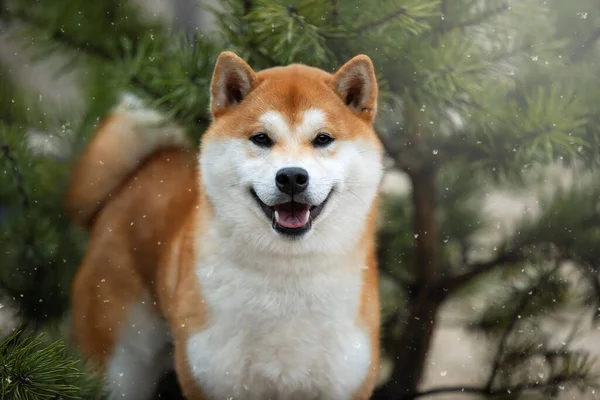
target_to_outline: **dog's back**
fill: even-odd
[[[183,132],[175,127],[166,125],[159,115],[146,110],[118,107],[99,126],[74,170],[66,197],[67,207],[75,221],[90,230],[90,238],[86,254],[74,280],[72,292],[73,306],[73,335],[80,349],[95,367],[108,373],[108,379],[133,379],[120,374],[134,370],[127,363],[135,364],[136,360],[124,360],[121,371],[106,371],[108,356],[114,353],[118,338],[117,329],[122,329],[125,323],[138,324],[137,343],[130,344],[149,348],[166,346],[168,342],[168,330],[164,325],[154,291],[158,267],[165,256],[172,237],[197,202],[197,153],[187,144]],[[158,370],[167,367],[167,359],[157,359],[154,363]],[[129,304],[138,303],[141,298],[143,304],[132,311]],[[142,393],[149,389],[138,388]]]

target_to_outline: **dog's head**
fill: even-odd
[[[382,153],[380,143],[372,127],[377,105],[377,84],[371,60],[366,56],[357,56],[344,65],[333,75],[318,69],[301,65],[273,68],[256,73],[241,58],[230,52],[224,52],[218,58],[211,85],[211,109],[213,123],[203,138],[200,157],[203,188],[216,215],[216,221],[234,240],[238,239],[263,251],[292,253],[311,252],[333,252],[355,246],[365,228],[365,223],[370,214],[382,174]]]

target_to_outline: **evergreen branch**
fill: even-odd
[[[12,154],[10,148],[7,144],[1,143],[0,148],[12,171],[14,181],[21,200],[22,212],[26,221],[23,236],[23,243],[19,255],[19,262],[22,269],[27,265],[34,266],[29,278],[34,282],[43,282],[48,271],[53,266],[43,263],[44,256],[36,244],[36,237],[34,224],[31,221],[31,202],[25,188],[25,182],[22,174],[19,169],[17,161]],[[24,289],[19,286],[13,288],[10,277],[8,282],[2,280],[0,282],[6,292],[14,297],[21,295],[19,311],[26,314],[31,310],[22,301],[28,301],[33,298],[37,290],[34,286]],[[29,327],[35,325],[35,321],[26,319],[22,327]],[[32,293],[27,292],[31,289]]]
[[[507,60],[518,55],[523,52],[531,48],[531,43],[526,43],[519,46],[516,46],[510,50],[498,53],[493,55],[486,60],[484,59],[480,66],[476,68],[471,68],[466,71],[461,71],[454,65],[443,65],[427,74],[421,76],[414,82],[418,85],[429,83],[434,80],[443,81],[452,74],[458,73],[461,79],[466,75],[476,75],[485,72],[490,66]]]
[[[523,291],[520,301],[512,314],[508,324],[502,335],[494,358],[491,372],[486,384],[485,389],[488,393],[492,391],[494,382],[499,372],[504,352],[508,344],[508,340],[516,325],[519,320],[521,314],[523,313],[531,299],[540,289],[543,283],[549,279],[562,265],[560,260],[556,260],[553,268],[541,277],[536,285],[528,291]]]
[[[12,172],[14,181],[15,183],[20,197],[24,215],[29,216],[31,213],[31,202],[27,193],[23,176],[20,171],[18,164],[12,153],[8,144],[4,143],[0,143],[0,150],[4,156],[8,163]],[[27,256],[27,252],[29,249],[38,260],[44,259],[35,244],[35,235],[32,224],[27,224],[29,225],[24,237],[25,245],[23,248],[21,255],[22,261],[25,262]]]
[[[568,371],[560,373],[543,382],[529,382],[494,388],[493,384],[501,367],[502,359],[508,345],[508,340],[516,325],[520,319],[519,317],[525,310],[535,292],[539,291],[545,281],[551,278],[561,266],[561,260],[556,260],[555,266],[549,271],[539,278],[538,283],[523,293],[519,302],[512,314],[508,325],[503,332],[494,358],[490,375],[485,385],[481,387],[471,386],[444,386],[405,395],[399,398],[403,400],[408,400],[442,394],[459,393],[464,393],[477,394],[489,397],[497,397],[504,396],[508,394],[518,394],[527,391],[554,388],[562,384],[578,381],[585,381],[589,376],[584,372],[569,373]],[[573,354],[562,349],[559,350],[537,350],[529,355],[539,355],[547,359],[554,359],[562,356],[570,358]]]
[[[99,383],[94,380],[93,376],[79,369],[79,363],[76,358],[69,354],[63,341],[56,341],[48,343],[42,334],[35,336],[18,330],[0,342],[0,399],[10,398],[26,400],[46,400],[96,398],[101,392]]]
[[[495,156],[489,153],[481,147],[476,145],[466,144],[453,138],[444,141],[439,147],[443,150],[438,157],[438,160],[442,158],[446,161],[450,161],[457,155],[464,154],[469,162],[476,162],[493,159],[500,161],[506,156],[506,153]],[[548,124],[544,127],[540,127],[531,131],[521,133],[515,145],[522,146],[531,142],[541,136],[550,134],[556,129],[552,124]],[[516,95],[518,89],[514,89],[506,95],[507,100]],[[583,120],[590,117],[589,113],[577,115],[577,120]]]
[[[164,97],[164,95],[153,89],[137,76],[133,76],[129,79],[132,86],[142,91],[148,95],[155,100],[158,100]],[[209,122],[208,118],[199,118],[196,122],[200,125]]]
[[[544,382],[530,382],[490,389],[484,387],[468,386],[453,386],[439,387],[419,392],[400,396],[400,400],[409,400],[443,394],[462,393],[477,394],[489,397],[500,397],[509,394],[519,394],[527,391],[554,388],[560,385],[578,380],[583,381],[589,377],[584,373],[576,374],[562,374],[555,376],[552,380]]]
[[[250,22],[246,19],[244,27],[246,31],[243,33],[250,38],[247,43],[250,51],[260,56],[261,59],[270,66],[276,66],[277,63],[272,57],[260,50],[260,45],[254,40],[254,36],[251,34],[252,30],[250,27]],[[254,4],[253,0],[243,0],[243,18],[247,18],[254,10]]]
[[[523,260],[523,256],[518,251],[507,251],[500,254],[494,259],[487,261],[473,264],[467,267],[467,272],[451,277],[445,278],[438,285],[438,290],[445,292],[448,296],[480,276],[505,265],[515,263]]]
[[[444,278],[436,285],[438,295],[444,293],[444,296],[449,296],[479,277],[494,270],[503,266],[520,262],[527,258],[518,250],[508,250],[499,254],[494,258],[490,260],[472,264],[466,267],[467,271],[461,274]],[[554,259],[556,262],[570,259],[574,260],[576,258],[570,258],[564,254]],[[560,247],[558,243],[553,243]],[[600,289],[600,281],[599,286]]]
[[[582,262],[580,263],[575,263],[575,266],[579,267],[591,288],[593,294],[590,298],[590,302],[592,302],[594,309],[594,315],[592,319],[595,321],[600,318],[600,280],[598,276],[598,268],[591,263],[587,262]]]
[[[481,24],[492,18],[510,9],[509,1],[505,1],[505,2],[495,8],[486,11],[472,18],[458,23],[454,25],[448,25],[439,30],[443,33],[456,29],[460,29],[462,30],[468,27]]]
[[[390,15],[374,21],[366,23],[355,30],[355,33],[360,34],[370,30],[374,29],[395,19],[402,16],[408,16],[408,11],[406,7],[401,7]]]
[[[524,51],[531,49],[532,45],[528,42],[524,43],[519,46],[516,46],[512,49],[508,51],[499,53],[489,58],[488,62],[493,63],[497,63],[506,60],[515,56]]]
[[[74,38],[59,30],[51,31],[50,38],[53,40],[65,46],[81,52],[90,56],[107,61],[112,61],[114,58],[108,51],[100,46],[88,43],[82,43],[78,41]]]
[[[570,62],[576,62],[582,59],[585,54],[600,38],[600,27],[597,27],[590,35],[590,36],[585,39],[580,46],[578,46],[576,50],[572,53],[570,58]]]
[[[5,143],[0,143],[0,149],[11,168],[13,175],[13,177],[17,187],[17,190],[21,199],[23,208],[28,211],[30,204],[30,202],[24,187],[24,181],[23,177],[18,168],[18,165],[16,160],[12,155],[9,145]]]
[[[74,50],[80,55],[84,55],[89,58],[96,60],[103,63],[113,63],[122,59],[124,55],[96,44],[86,42],[82,42],[76,38],[60,30],[52,29],[47,37],[52,41],[68,49]],[[139,76],[135,74],[128,77],[129,82],[133,87],[142,92],[155,101],[159,101],[165,98],[166,94],[161,93],[155,89]],[[44,30],[43,21],[39,21],[32,19],[26,13],[20,12],[16,13],[12,12],[11,14],[7,14],[1,17],[9,20],[16,19],[33,27],[38,30]],[[210,123],[210,119],[203,114],[195,116],[195,122],[198,126],[205,127]],[[251,0],[246,0],[247,4],[251,4]]]
[[[524,312],[529,300],[529,294],[525,292],[521,294],[521,298],[510,319],[509,322],[502,335],[495,355],[493,361],[491,372],[486,383],[485,388],[486,391],[491,391],[495,380],[498,374],[504,352],[508,344],[508,340],[518,320],[518,317]],[[533,293],[537,292],[538,287],[534,287],[532,290]]]
[[[78,41],[60,31],[56,31],[51,34],[51,38],[57,42],[65,46],[79,51],[89,57],[105,62],[111,62],[115,61],[115,57],[100,46],[92,45],[88,43],[84,44],[76,42]],[[134,76],[129,80],[133,86],[148,94],[151,98],[158,99],[164,96],[154,91],[147,85],[139,79],[139,77]]]
[[[67,35],[64,31],[55,29],[49,29],[44,21],[29,15],[21,9],[13,10],[6,8],[4,13],[0,13],[0,19],[10,24],[17,20],[40,31],[49,30],[48,38],[66,47],[70,48],[106,61],[111,61],[114,59],[113,55],[104,48],[96,44],[84,43],[71,36]]]

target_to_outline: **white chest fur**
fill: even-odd
[[[197,268],[202,294],[209,313],[209,322],[206,329],[191,336],[187,344],[187,355],[192,373],[207,395],[215,399],[276,400],[349,400],[365,378],[370,362],[370,348],[367,334],[355,324],[360,297],[361,273],[360,268],[350,271],[324,265],[320,268],[311,268],[314,273],[304,275],[279,273],[278,265],[269,266],[274,273],[270,274],[263,270],[245,269],[233,263],[224,264],[222,260],[207,259]]]

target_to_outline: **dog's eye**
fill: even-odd
[[[325,147],[331,144],[334,140],[335,139],[328,134],[326,133],[320,133],[314,138],[313,142],[313,146],[318,147]]]
[[[268,148],[272,146],[273,142],[269,136],[265,133],[259,133],[250,137],[250,140],[256,145],[260,147]]]

